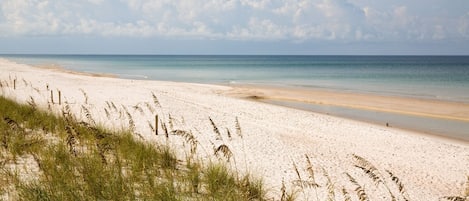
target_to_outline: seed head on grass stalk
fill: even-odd
[[[355,187],[354,191],[356,192],[357,196],[358,197],[360,201],[368,201],[369,199],[367,194],[366,193],[364,188],[357,182],[355,178],[352,177],[349,173],[345,173],[349,180]]]
[[[147,102],[145,102],[145,105],[149,111],[153,114],[155,111],[155,109]]]
[[[362,170],[368,177],[374,181],[376,186],[380,185],[380,184],[384,186],[387,190],[390,196],[392,201],[396,200],[395,196],[394,195],[385,181],[384,178],[380,172],[373,164],[362,157],[357,155],[353,154],[353,156],[357,164],[354,166]]]
[[[29,103],[27,104],[31,106],[33,110],[36,110],[37,106],[37,105],[33,97],[31,96],[30,95],[30,100],[26,103]]]
[[[293,167],[298,179],[293,181],[293,184],[296,186],[298,186],[302,188],[303,189],[309,186],[309,182],[306,181],[302,179],[300,172],[295,162],[293,160]]]
[[[129,126],[131,131],[134,132],[136,128],[135,123],[132,116],[125,106],[123,104],[122,107],[124,109],[126,116],[127,114],[128,122]]]
[[[350,195],[346,189],[344,188],[346,187],[342,187],[341,191],[344,198],[344,201],[352,201],[352,199]]]
[[[88,104],[88,100],[89,98],[87,94],[84,90],[80,88],[79,90],[81,91],[85,99],[85,104]]]
[[[386,171],[390,177],[393,182],[397,185],[398,189],[399,192],[404,199],[405,201],[409,201],[410,199],[402,182],[397,176],[390,171],[388,170],[386,170]]]
[[[328,195],[327,200],[330,201],[336,200],[335,199],[335,188],[333,183],[329,175],[325,169],[323,168],[322,167],[323,175],[326,177],[327,181],[327,185],[326,183]]]
[[[41,94],[39,89],[35,87],[32,87],[32,88],[36,93]],[[32,86],[32,85],[31,84],[31,86]]]
[[[209,119],[213,128],[213,130],[217,136],[216,139],[217,140],[222,140],[221,134],[218,128],[212,119],[209,117]]]
[[[25,86],[28,86],[28,83],[23,77],[22,80]]]
[[[81,107],[83,112],[84,112],[86,117],[90,123],[90,124],[95,125],[96,125],[96,123],[92,117],[91,113],[90,112],[86,107],[82,105],[82,107]]]
[[[318,188],[316,187],[320,187],[317,183],[315,179],[315,175],[314,171],[313,166],[309,157],[306,153],[305,155],[307,163],[307,171],[309,175],[310,183],[313,187]]]
[[[156,95],[152,92],[152,95],[153,101],[155,105],[156,106],[160,108],[161,108],[161,105]]]
[[[233,154],[227,145],[223,144],[221,145],[219,145],[216,149],[215,147],[214,154],[218,157],[221,152],[223,155],[227,160],[229,162],[231,158],[233,155]]]
[[[196,152],[198,142],[194,135],[190,132],[182,130],[174,130],[170,132],[172,133],[171,134],[180,136],[184,138],[186,142],[190,144],[191,146],[191,152],[192,154]]]
[[[116,112],[119,111],[114,103],[114,102],[111,101],[111,105],[112,107]]]
[[[375,182],[375,185],[380,185],[378,184],[383,183],[383,181],[380,176],[379,170],[372,164],[368,161],[362,157],[354,154],[353,156],[357,163],[358,164],[354,166],[360,169]]]
[[[138,112],[142,115],[144,115],[144,111],[143,110],[139,105],[138,103],[137,105],[133,106],[134,111],[140,111]]]

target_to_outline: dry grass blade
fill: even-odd
[[[223,144],[217,147],[219,148],[216,148],[214,154],[217,156],[219,156],[220,153],[223,153],[223,155],[227,160],[229,162],[231,158],[233,155],[233,154],[227,145]]]
[[[165,133],[166,138],[169,138],[169,133],[166,125],[161,119],[160,124],[161,122],[161,126]]]
[[[152,121],[151,123],[148,119],[147,121],[148,125],[150,128],[153,134],[154,131],[155,133],[155,129],[152,123]]]
[[[181,130],[175,130],[171,131],[171,134],[180,136],[184,138],[186,142],[190,144],[191,146],[191,153],[195,153],[197,146],[198,141],[196,139],[192,133],[187,131]]]
[[[282,182],[281,191],[282,195],[281,193],[281,201],[287,200],[286,199],[286,188],[285,183],[283,178],[282,177]]]
[[[467,197],[455,196],[446,196],[442,198],[448,201],[466,201],[468,200]]]
[[[232,136],[230,131],[227,127],[226,129],[227,135],[230,141],[231,139],[232,141]]]
[[[344,201],[351,201],[352,200],[350,194],[348,192],[345,188],[346,187],[342,187],[342,190],[341,190],[344,197]]]
[[[67,104],[62,111],[63,118],[64,117],[67,119],[65,120],[69,120],[70,115],[71,117],[71,112],[70,105]]]
[[[209,119],[213,128],[213,130],[216,134],[217,135],[216,140],[222,140],[222,137],[220,132],[218,128],[212,119],[209,117]]]
[[[350,174],[346,173],[345,173],[349,180],[355,187],[355,192],[356,192],[358,197],[360,201],[368,201],[369,199],[365,191],[365,190]]]
[[[327,199],[328,201],[332,201],[335,200],[335,190],[334,190],[335,188],[333,183],[329,175],[325,169],[323,168],[322,167],[323,175],[326,177],[327,181],[327,185],[326,183],[328,195]]]
[[[156,106],[161,108],[161,105],[158,99],[154,93],[152,91],[152,95],[153,101]]]
[[[316,183],[315,179],[315,175],[313,167],[310,159],[308,155],[306,153],[305,155],[307,163],[307,171],[309,175],[309,180],[310,178],[311,182]]]
[[[168,114],[168,122],[170,130],[174,130],[174,126],[173,122],[174,120],[171,115],[172,114]]]
[[[301,180],[297,179],[299,180],[293,180],[292,183],[294,186],[297,186],[303,189],[306,188],[314,188],[309,181]]]
[[[110,113],[105,107],[104,110],[107,118],[109,119],[110,117]]]
[[[4,120],[6,124],[7,122],[8,127],[9,125],[12,130],[17,130],[21,128],[17,122],[12,119],[8,117],[5,117]]]
[[[88,104],[88,98],[89,100],[88,96],[84,90],[80,88],[79,90],[81,91],[85,99],[85,104]]]
[[[112,109],[111,105],[110,105],[109,101],[105,101],[107,108]]]
[[[294,170],[299,180],[302,180],[301,175],[295,162],[293,160],[293,164]]]
[[[410,199],[405,189],[403,184],[398,177],[394,175],[391,171],[387,170],[386,171],[389,175],[390,176],[392,181],[397,185],[400,195],[401,194],[405,201],[409,201]]]
[[[308,187],[312,187],[314,188],[318,187],[318,185],[312,182],[305,180],[302,179],[300,172],[295,162],[293,162],[293,167],[296,174],[298,178],[299,179],[292,181],[292,183],[293,185],[301,187],[303,189]]]
[[[236,134],[241,138],[243,138],[242,132],[241,131],[241,127],[239,122],[238,117],[236,117],[235,122]]]
[[[22,80],[25,86],[28,86],[28,83],[23,77]]]

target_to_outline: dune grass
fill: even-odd
[[[135,138],[131,131],[112,131],[97,127],[84,122],[79,122],[65,110],[61,116],[54,115],[49,112],[38,109],[33,102],[25,105],[18,104],[10,100],[0,97],[0,161],[1,165],[0,178],[0,194],[5,198],[17,200],[265,200],[265,191],[261,181],[248,176],[237,178],[238,173],[233,173],[222,163],[215,163],[205,164],[194,158],[178,159],[172,148],[165,145],[143,142]],[[33,172],[35,166],[37,170]]]

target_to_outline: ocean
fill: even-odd
[[[22,63],[34,65],[57,65],[69,70],[96,73],[110,73],[122,78],[159,80],[216,84],[254,84],[335,90],[343,91],[433,99],[445,100],[469,103],[469,56],[218,56],[138,55],[0,55],[2,57]]]

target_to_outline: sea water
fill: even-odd
[[[159,80],[219,84],[256,84],[310,88],[319,88],[333,90],[424,98],[446,100],[469,103],[469,56],[219,56],[137,55],[0,55],[1,56],[22,63],[37,65],[57,65],[70,70],[97,73],[111,73],[123,78]]]
[[[465,103],[469,103],[469,56],[276,56],[218,56],[150,55],[0,55],[2,57],[21,63],[44,66],[51,65],[57,65],[69,70],[93,73],[107,73],[116,75],[122,78],[137,79],[159,80],[216,84],[257,84],[274,86],[322,89],[341,91],[441,100]],[[339,116],[381,124],[388,124],[392,126],[452,137],[469,141],[469,122],[430,118],[398,114],[382,113],[374,111],[363,111],[346,108],[298,103],[276,102],[271,103]]]

